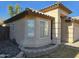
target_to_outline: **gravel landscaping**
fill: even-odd
[[[13,57],[17,55],[20,51],[21,50],[17,47],[19,46],[15,44],[10,40],[4,40],[0,41],[0,57],[4,57],[6,54],[6,57]]]
[[[35,58],[79,58],[79,48],[73,47],[68,45],[61,44],[59,47],[56,48],[57,49],[49,53],[49,54],[42,55]],[[14,57],[19,54],[19,56],[24,53],[20,53],[21,50],[18,48],[18,45],[12,42],[11,40],[2,40],[2,41],[0,41],[0,57],[5,57],[6,54],[6,59],[8,57],[10,58],[10,57]],[[20,53],[20,54],[19,53]]]

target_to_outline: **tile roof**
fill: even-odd
[[[29,8],[26,8],[24,11],[8,19],[3,22],[5,23],[14,22],[12,21],[18,20],[26,15],[29,15],[31,13],[40,15],[40,17],[41,17],[45,16],[43,17],[54,19],[54,17],[48,15],[39,11]]]
[[[50,10],[55,9],[59,7],[60,8],[62,8],[68,12],[69,14],[73,12],[66,7],[60,2],[56,2],[56,3],[47,7],[40,10],[38,11],[45,12],[46,12]]]

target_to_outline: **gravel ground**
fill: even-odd
[[[13,57],[17,55],[20,51],[20,50],[16,44],[15,44],[10,40],[2,40],[4,41],[0,41],[0,56],[1,54],[8,55],[8,57]]]
[[[78,47],[74,47],[67,45],[61,44],[63,45],[61,45],[54,51],[48,54],[37,57],[35,58],[79,58],[79,48]],[[4,55],[2,54],[7,55],[8,55],[9,58],[14,57],[21,51],[18,47],[18,45],[17,45],[10,40],[2,40],[4,41],[0,41],[0,55]]]

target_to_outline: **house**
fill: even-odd
[[[52,43],[51,42],[51,28],[50,30],[51,26],[51,20],[55,19],[54,18],[48,15],[41,12],[36,11],[31,9],[28,9],[19,14],[5,21],[7,24],[7,26],[10,26],[10,35],[11,39],[16,39],[16,41],[20,46],[27,47],[38,47]]]
[[[79,22],[78,18],[79,20],[78,16],[77,18],[73,17],[69,17],[67,16],[73,12],[70,10],[61,3],[59,2],[58,2],[53,5],[47,7],[43,9],[36,11],[38,10],[35,10],[28,8],[24,11],[6,20],[4,23],[8,25],[7,26],[11,27],[10,28],[10,38],[11,40],[15,39],[18,44],[23,47],[39,47],[44,46],[50,44],[58,44],[58,45],[62,43],[63,42],[73,43],[74,41],[79,40],[79,35],[78,37],[79,33]]]

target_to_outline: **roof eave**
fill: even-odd
[[[54,19],[55,18],[48,15],[41,12],[30,9],[29,9],[27,10],[26,10],[10,18],[4,21],[4,23],[8,23],[18,20],[23,17],[27,15],[30,15],[30,13],[36,14],[40,16],[40,17],[44,17],[43,16],[50,19]]]
[[[47,12],[47,11],[52,10],[59,8],[62,8],[66,10],[64,11],[66,11],[70,14],[73,12],[70,10],[62,4],[58,4],[60,5],[52,5],[43,9],[39,10],[39,11],[43,12]],[[45,11],[46,9],[50,9],[49,10]]]

